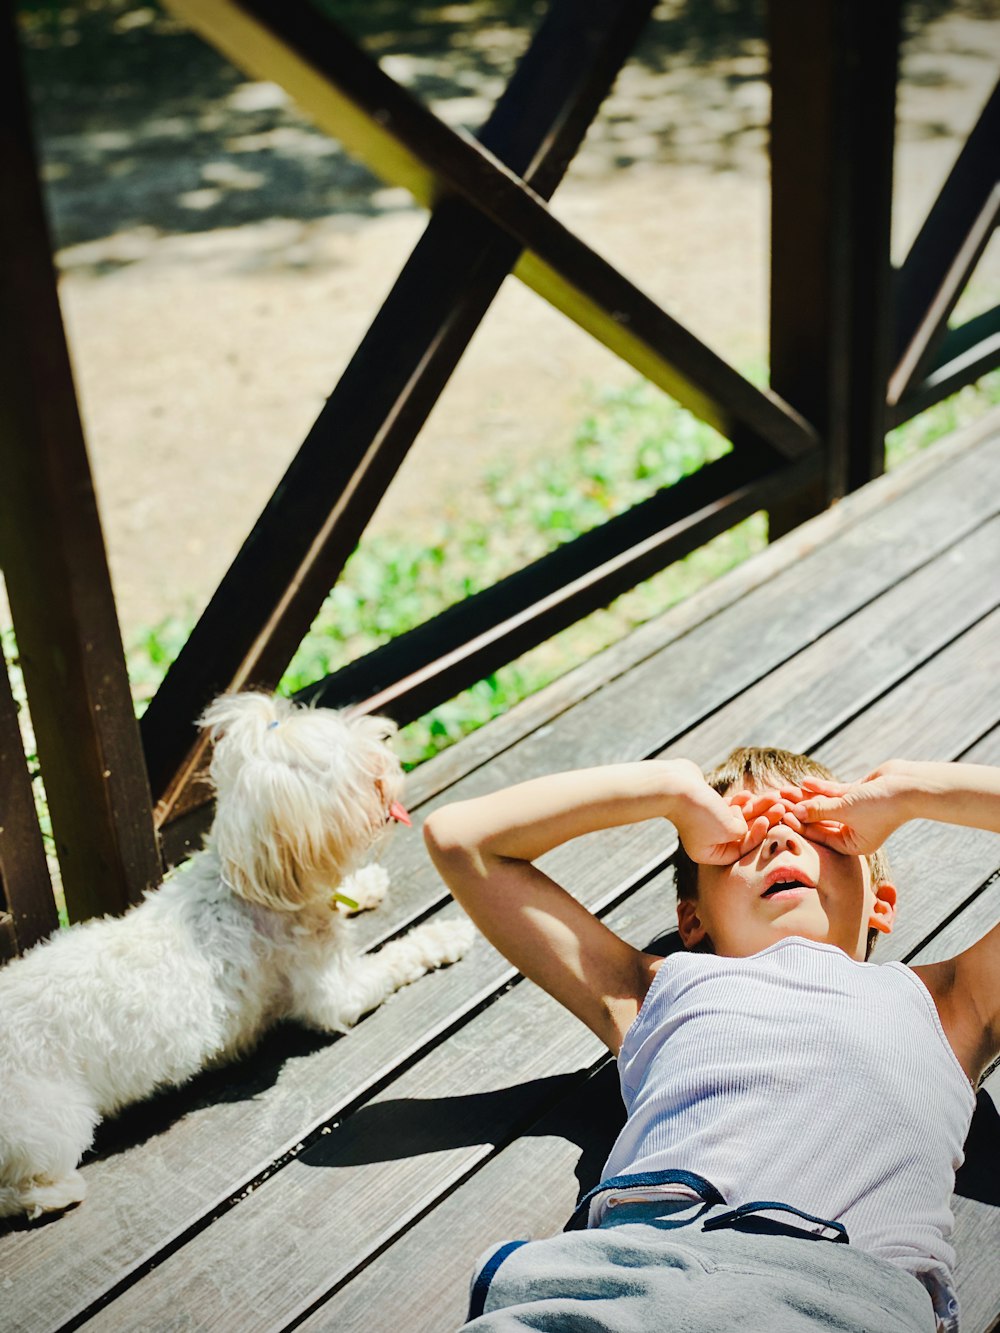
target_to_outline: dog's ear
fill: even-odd
[[[199,726],[208,730],[212,741],[217,742],[236,728],[261,731],[285,717],[293,707],[290,701],[260,692],[247,691],[220,695],[208,706],[198,721]]]
[[[218,804],[212,838],[230,887],[244,899],[277,910],[296,910],[324,888],[333,888],[349,865],[349,847],[338,845],[338,821],[329,819],[329,805],[317,802],[313,781],[290,766],[261,759],[245,760],[229,781]]]

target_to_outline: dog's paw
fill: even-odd
[[[60,1180],[43,1183],[37,1182],[25,1189],[20,1195],[20,1203],[30,1220],[37,1220],[46,1214],[62,1212],[81,1203],[86,1195],[86,1184],[82,1175],[74,1170]]]
[[[466,954],[474,942],[476,932],[471,922],[464,919],[428,923],[415,928],[408,938],[417,937],[423,951],[425,966],[430,969],[454,963]]]
[[[357,911],[371,910],[379,906],[385,898],[390,882],[388,872],[380,865],[373,863],[361,868],[343,881],[337,891],[357,904]],[[341,902],[339,909],[353,915],[354,910]]]

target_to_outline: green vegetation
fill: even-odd
[[[281,682],[281,692],[292,693],[433,616],[728,451],[728,442],[646,384],[600,392],[565,455],[541,457],[528,469],[499,468],[486,475],[477,491],[462,498],[462,513],[447,519],[430,539],[419,543],[393,533],[365,539],[350,561]],[[765,546],[767,517],[759,513],[672,566],[403,729],[399,749],[406,765],[413,766],[495,717]],[[996,372],[888,435],[887,461],[889,468],[1000,403],[1000,372]],[[175,617],[145,632],[129,651],[130,672],[140,711],[188,634],[189,624]]]

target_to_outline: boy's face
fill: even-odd
[[[698,900],[677,905],[679,929],[686,946],[690,948],[708,936],[718,956],[747,957],[792,934],[842,948],[852,959],[865,960],[869,928],[891,929],[896,895],[891,884],[872,886],[867,858],[840,854],[779,822],[771,827],[761,843],[731,865],[698,865]]]

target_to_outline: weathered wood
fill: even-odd
[[[43,939],[58,927],[58,918],[19,727],[16,706],[11,690],[4,654],[0,647],[0,963]]]
[[[933,572],[938,559],[961,544],[946,537],[951,523],[972,554],[998,501],[997,450],[986,442],[934,476],[921,470],[911,491],[869,513],[868,521],[842,529],[826,547],[804,555],[792,538],[764,553],[769,570],[784,548],[788,564],[767,581],[624,674],[596,693],[456,784],[447,799],[562,766],[650,754],[716,714],[718,730],[701,732],[708,763],[741,737],[750,717],[784,702],[792,718],[816,695],[832,689],[832,723],[848,714],[852,682],[858,699],[872,699],[887,660],[897,681],[906,666],[895,651],[886,659],[877,633],[914,602],[913,580],[923,579],[923,625],[944,644],[974,615],[974,595],[960,583],[989,585],[991,572],[981,559],[951,560],[943,579]],[[132,1279],[145,1263],[191,1233],[321,1125],[349,1112],[491,1001],[513,974],[483,943],[468,964],[425,979],[390,1002],[345,1039],[324,1044],[290,1030],[277,1033],[255,1059],[122,1119],[103,1141],[123,1148],[85,1167],[92,1195],[82,1209],[47,1228],[0,1238],[0,1282],[10,1275],[9,1308],[33,1331],[57,1326]],[[626,903],[672,851],[671,838],[650,827],[567,848],[550,867],[598,911]],[[934,659],[942,683],[933,707],[956,722],[954,734],[932,729],[930,741],[963,749],[996,722],[995,695],[962,680],[962,639]],[[395,841],[386,860],[396,875],[396,905],[360,932],[373,940],[441,901],[441,891],[416,839]],[[936,922],[915,908],[904,910],[897,942],[918,945]],[[934,831],[930,856],[945,851],[942,876],[950,863],[979,884],[965,853]],[[865,716],[855,722],[858,762],[876,760]],[[924,714],[903,709],[917,741],[925,734]],[[918,678],[931,646],[911,651],[909,666]],[[814,736],[799,736],[802,744],[817,742],[832,724],[819,716]],[[910,874],[904,845],[894,856],[900,876]],[[866,616],[857,635],[851,633],[837,622]],[[962,847],[980,846],[975,836],[963,833]],[[782,685],[785,670],[794,672],[795,688]],[[837,683],[849,668],[848,689]]]
[[[772,531],[782,533],[805,515],[882,473],[884,466],[885,396],[891,346],[889,244],[899,6],[896,0],[872,8],[860,0],[827,0],[803,6],[794,0],[770,0],[772,219],[770,361],[772,386],[814,424],[825,444],[827,468],[824,484],[771,514]]]
[[[336,1292],[358,1274],[367,1256],[376,1255],[457,1182],[466,1178],[559,1096],[580,1097],[578,1083],[605,1060],[601,1043],[555,1002],[528,984],[518,986],[341,1124],[319,1138],[280,1173],[99,1318],[97,1329],[130,1329],[142,1309],[157,1324],[170,1313],[183,1272],[186,1310],[215,1309],[224,1298],[229,1315],[241,1324],[258,1318],[264,1326],[292,1323],[317,1304],[324,1292]],[[925,894],[939,918],[998,866],[995,839],[977,837],[980,861],[953,856],[968,836],[968,830],[915,828],[909,832],[909,860],[923,862],[934,892]],[[661,933],[668,921],[668,878],[652,880],[606,918],[613,928],[640,946]],[[437,1277],[434,1252],[424,1249],[421,1274],[407,1273],[427,1298]],[[233,1293],[226,1279],[239,1252],[252,1275]],[[885,959],[904,956],[905,936],[893,934],[886,942]],[[979,914],[960,939],[960,948],[983,933]],[[851,730],[856,747],[870,744],[869,727],[858,723]],[[276,1255],[272,1238],[281,1226],[283,1243]],[[493,1239],[476,1228],[480,1249]],[[350,1210],[337,1206],[336,1199],[352,1200]],[[392,1218],[386,1218],[386,1199],[393,1200]],[[314,1289],[303,1283],[311,1271]],[[300,1230],[295,1219],[310,1219]]]
[[[552,872],[579,891],[581,898],[599,907],[602,896],[607,902],[609,881],[622,875],[622,866],[662,863],[672,845],[666,836],[648,825],[641,829],[617,836],[608,835],[600,840],[601,855],[596,857],[593,840],[589,848],[583,839],[571,849],[564,849],[550,859]],[[945,716],[952,716],[961,709],[966,697],[966,687],[962,679],[962,661],[956,646],[947,661],[940,664],[942,686],[937,703]],[[707,752],[709,737],[703,736],[705,752],[700,753],[689,746],[678,747],[705,762],[718,758],[731,740],[739,737],[737,709],[741,702],[738,698],[728,709],[721,710],[713,752]],[[954,873],[966,864],[959,855],[959,848],[966,844],[985,843],[989,849],[989,867],[995,866],[995,850],[989,837],[979,839],[963,830],[960,838],[946,843],[936,830],[932,840],[935,851],[947,850],[947,856],[935,878],[947,878],[949,865]],[[811,678],[799,680],[795,689],[785,689],[780,671],[773,676],[775,697],[783,700],[786,711],[791,717],[817,693],[823,694],[822,684]],[[989,703],[988,693],[984,691],[979,697],[982,717],[989,720],[984,724],[977,712],[962,716],[960,731],[971,739],[996,720],[996,707]],[[919,913],[910,913],[905,925],[895,937],[896,948],[904,948],[908,939],[914,945],[926,934],[927,922]],[[863,747],[871,744],[871,730],[866,719],[860,719],[852,728],[857,752],[864,753]],[[263,1191],[274,1188],[272,1183],[239,1205],[235,1212],[248,1208],[255,1215],[258,1208],[267,1207]],[[827,678],[838,678],[843,674],[844,664],[839,655],[831,655],[826,662]],[[913,736],[924,737],[919,712],[904,710],[903,716],[909,720]],[[868,657],[869,634],[866,629],[852,640],[857,650],[862,643],[867,651],[856,653],[862,659]],[[184,1271],[187,1275],[199,1242],[193,1242],[196,1248],[187,1245],[183,1252]],[[937,896],[931,911],[949,910],[953,906],[945,896]],[[494,985],[501,985],[511,971],[495,961],[492,966],[499,968]],[[332,1271],[329,1249],[325,1245],[321,1248],[324,1274]],[[336,1245],[344,1263],[350,1256],[350,1245],[346,1239]],[[476,964],[475,973],[478,980],[488,974],[488,967],[483,957]],[[170,1260],[163,1269],[165,1283],[181,1261],[179,1256],[172,1269]],[[460,969],[454,969],[449,976],[436,979],[448,986],[452,978],[459,978]],[[352,1204],[352,1226],[360,1234],[356,1207]],[[214,1262],[206,1264],[204,1281],[210,1283]],[[150,1279],[141,1285],[144,1301],[148,1298]],[[220,1234],[217,1221],[211,1230],[212,1235]],[[875,654],[875,670],[881,664]],[[240,1227],[247,1225],[245,1212]],[[258,1291],[256,1299],[264,1299],[264,1294]],[[385,1009],[373,1022],[387,1014]],[[267,1227],[262,1224],[264,1236],[268,1234]],[[226,1226],[237,1227],[237,1222],[233,1221]],[[131,1307],[127,1304],[121,1308],[127,1312]],[[258,1226],[250,1226],[251,1231],[258,1230]],[[769,682],[761,682],[760,689]],[[905,870],[905,856],[901,868]],[[113,1318],[110,1310],[106,1318]]]
[[[61,318],[17,52],[13,11],[7,6],[0,15],[0,477],[0,553],[45,782],[69,915],[73,919],[125,908],[158,882],[160,871],[148,789],[98,515]]]
[[[520,248],[460,199],[449,199],[438,204],[422,237],[329,400],[141,720],[143,738],[161,822],[190,799],[190,786],[204,756],[204,742],[193,742],[192,723],[216,692],[249,684],[275,687],[515,260]],[[484,145],[544,197],[551,195],[648,14],[651,0],[609,7],[603,0],[565,0],[549,9],[522,61],[479,135]]]

